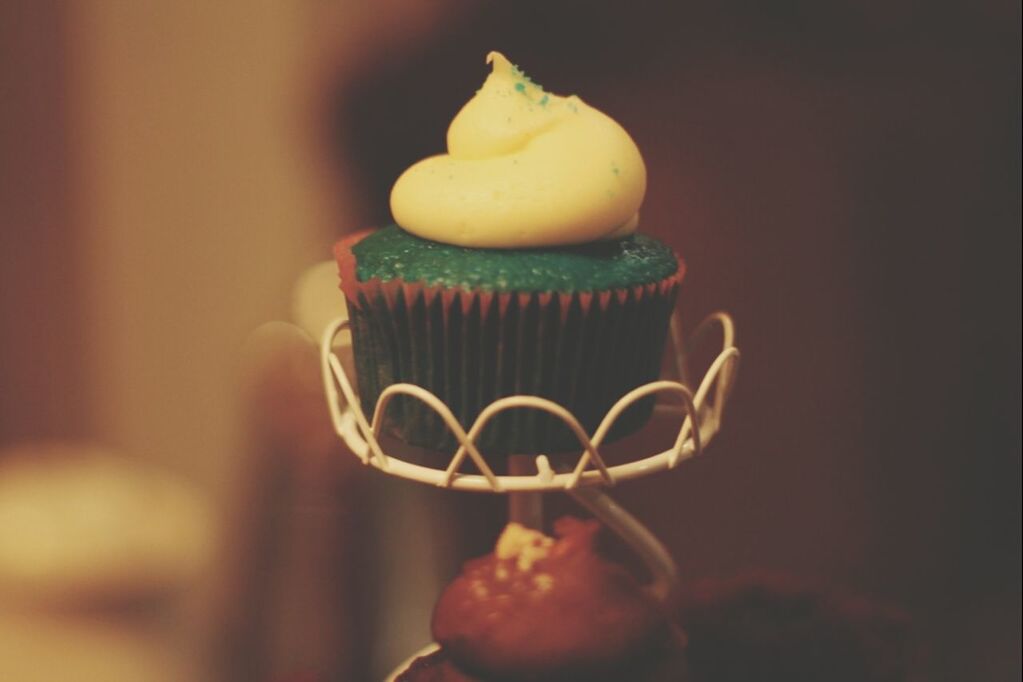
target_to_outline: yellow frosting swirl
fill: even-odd
[[[447,132],[448,153],[431,157],[414,164],[399,177],[391,192],[391,208],[395,221],[406,230],[426,239],[477,248],[519,248],[574,244],[624,236],[635,231],[646,186],[646,171],[641,155],[628,133],[611,118],[589,106],[576,96],[563,97],[547,93],[499,53],[491,52],[486,59],[494,68],[479,91],[454,118]]]

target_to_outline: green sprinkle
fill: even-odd
[[[511,69],[514,76],[521,78],[528,83],[532,84],[533,82],[528,76],[525,72],[516,65],[512,65]]]
[[[545,93],[539,102],[540,106],[546,106],[549,100],[549,95]]]
[[[525,83],[521,82],[517,82],[514,87],[515,87],[515,90],[521,93],[525,94],[526,87]]]

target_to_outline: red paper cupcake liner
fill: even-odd
[[[399,280],[358,280],[352,247],[365,233],[345,238],[334,247],[341,274],[341,288],[348,300],[358,385],[364,411],[371,415],[382,390],[393,383],[408,382],[430,390],[446,403],[467,431],[485,406],[509,394],[537,395],[554,401],[571,411],[590,435],[616,401],[633,388],[658,379],[669,321],[685,269],[657,282],[601,292],[498,292],[460,289]],[[581,449],[577,439],[560,420],[535,409],[521,408],[496,415],[476,440],[488,460],[510,454],[548,454]],[[399,396],[388,405],[384,430],[407,443],[446,453],[455,451],[457,443],[434,410],[413,397]],[[607,440],[621,437],[642,426],[651,413],[654,398],[638,401],[619,417]]]

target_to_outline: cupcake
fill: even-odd
[[[407,670],[396,678],[398,682],[502,681],[506,682],[572,680],[587,682],[626,680],[645,682],[686,680],[681,637],[663,613],[660,605],[621,567],[600,557],[593,548],[598,524],[565,517],[555,524],[556,539],[511,523],[502,534],[493,554],[466,563],[461,574],[445,589],[435,607],[431,627],[440,650],[412,662]]]
[[[669,321],[684,269],[670,247],[635,232],[646,183],[645,165],[631,137],[616,123],[575,96],[563,97],[547,93],[498,53],[489,54],[493,73],[449,125],[448,153],[421,160],[400,176],[391,193],[391,207],[397,225],[345,238],[334,247],[351,321],[357,378],[363,409],[371,414],[382,391],[391,384],[408,381],[437,394],[466,430],[491,401],[513,394],[537,395],[565,406],[591,435],[612,405],[633,388],[658,378]],[[561,421],[533,409],[519,408],[499,414],[477,438],[477,446],[492,463],[503,455],[580,450],[578,439]],[[405,442],[443,452],[453,451],[458,444],[433,410],[413,397],[395,398],[385,416],[385,429]],[[653,398],[638,402],[618,419],[608,438],[623,436],[642,425],[651,412]]]

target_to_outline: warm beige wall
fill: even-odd
[[[346,79],[357,75],[375,55],[407,45],[410,37],[431,30],[445,5],[404,0],[325,3],[313,1],[139,2],[73,2],[68,10],[70,208],[80,242],[81,290],[74,293],[85,322],[81,331],[82,359],[91,417],[88,431],[100,440],[145,458],[171,463],[209,486],[227,515],[229,530],[205,623],[215,630],[234,612],[227,601],[268,603],[253,631],[193,635],[220,649],[225,636],[257,666],[291,671],[298,660],[324,672],[344,657],[343,644],[297,627],[285,600],[297,594],[286,585],[309,577],[308,566],[299,565],[329,542],[342,546],[346,538],[325,535],[323,519],[334,519],[334,498],[316,509],[315,523],[297,521],[286,529],[295,542],[281,545],[277,576],[249,583],[245,570],[271,572],[246,540],[251,535],[280,533],[287,509],[273,506],[273,520],[257,514],[269,505],[254,477],[261,471],[258,453],[246,451],[254,436],[242,427],[238,367],[242,343],[260,324],[289,317],[293,281],[307,265],[330,258],[330,244],[339,233],[365,225],[361,205],[345,175],[344,159],[327,159],[328,104]],[[425,616],[405,625],[413,644],[394,637],[396,618],[383,625],[400,653],[385,651],[388,666],[424,641]],[[420,590],[419,600],[432,598],[430,590]]]
[[[206,480],[223,480],[240,457],[235,416],[235,357],[246,333],[265,320],[286,317],[290,284],[303,265],[326,256],[330,230],[322,161],[317,157],[311,91],[313,49],[306,3],[249,2],[195,3],[74,3],[69,23],[73,76],[71,101],[73,198],[84,236],[81,261],[86,264],[84,295],[87,323],[83,332],[98,436],[141,455],[175,462]]]

